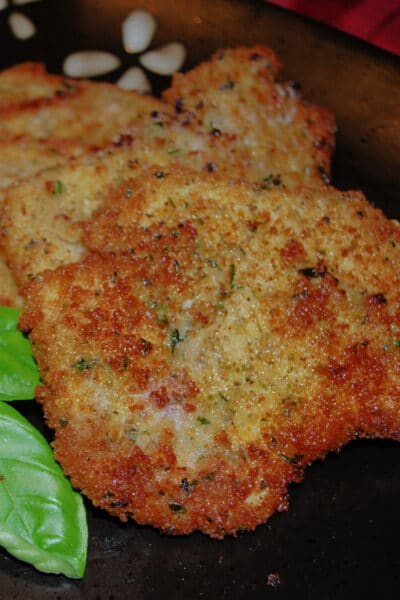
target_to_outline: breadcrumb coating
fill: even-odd
[[[81,261],[42,273],[24,288],[26,306],[20,325],[30,336],[44,383],[38,394],[50,427],[55,430],[54,453],[73,483],[96,504],[124,521],[130,518],[174,535],[199,530],[217,538],[253,528],[288,506],[287,485],[302,478],[304,467],[356,437],[400,437],[399,400],[400,338],[399,225],[368,204],[360,192],[340,192],[332,188],[264,191],[245,183],[232,183],[184,169],[156,167],[121,185],[85,225],[83,241],[90,253]]]

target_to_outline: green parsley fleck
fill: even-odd
[[[179,330],[175,328],[171,331],[170,338],[171,352],[174,353],[175,347],[178,343],[182,342],[185,338],[180,335]]]
[[[243,289],[243,286],[237,285],[235,281],[236,273],[236,266],[235,264],[231,264],[230,267],[230,288],[233,289]]]
[[[214,259],[207,258],[203,259],[209,264],[210,264],[210,266],[214,268],[218,268],[218,264],[217,263]]]
[[[263,183],[262,188],[264,189],[268,189],[281,184],[281,178],[279,174],[277,176],[271,173],[266,177],[264,177],[262,181]]]
[[[227,313],[226,308],[223,302],[219,301],[221,302],[217,302],[217,304],[215,306],[216,311],[219,313]]]
[[[203,416],[198,416],[197,419],[197,421],[203,425],[207,425],[210,424],[210,421],[206,418]]]
[[[53,183],[53,195],[58,195],[62,194],[65,190],[65,187],[62,181],[58,180],[54,182]]]
[[[73,367],[77,369],[82,372],[90,368],[91,366],[90,362],[83,358],[80,359],[80,360],[73,364]]]

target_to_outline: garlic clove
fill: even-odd
[[[183,44],[178,42],[174,42],[165,45],[157,49],[149,51],[139,57],[140,64],[150,71],[160,75],[171,75],[182,67],[186,57],[186,50]]]
[[[133,90],[143,94],[152,92],[151,85],[144,71],[139,67],[131,67],[123,74],[117,82],[117,85],[123,89],[128,90]]]
[[[125,51],[129,53],[137,53],[146,49],[150,44],[156,29],[156,21],[152,14],[147,11],[138,9],[131,12],[124,20],[122,26],[122,40]]]
[[[120,59],[112,53],[104,51],[88,50],[73,52],[65,58],[63,65],[63,71],[67,76],[75,78],[85,78],[98,76],[106,74],[116,69],[120,66]]]
[[[28,17],[21,13],[17,12],[14,12],[10,14],[8,21],[9,25],[12,32],[17,39],[22,40],[26,40],[30,38],[35,35],[36,31],[36,27],[32,21]]]

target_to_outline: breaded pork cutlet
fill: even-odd
[[[127,92],[114,85],[84,81],[76,81],[61,76],[48,74],[41,64],[25,63],[0,72],[0,190],[32,176],[47,167],[55,167],[68,159],[110,144],[114,136],[118,136],[125,127],[144,112],[159,110],[161,103],[154,98],[142,96],[134,92]],[[18,304],[15,283],[6,263],[0,255],[1,284],[0,293],[2,302],[8,304]],[[0,195],[0,214],[2,210],[2,195]],[[29,225],[34,228],[34,222]]]
[[[60,142],[55,139],[53,144],[48,140],[36,140],[28,135],[20,136],[7,135],[0,138],[0,305],[17,305],[21,303],[17,291],[17,286],[5,256],[4,248],[5,238],[4,201],[7,194],[7,189],[11,186],[16,186],[21,182],[29,179],[46,168],[54,168],[66,162],[68,155],[84,151],[75,144],[70,144],[65,141]],[[31,218],[28,222],[33,225]]]
[[[28,178],[46,168],[56,166],[65,162],[69,158],[80,156],[87,152],[93,153],[106,146],[112,145],[126,127],[145,114],[161,110],[163,103],[152,97],[145,97],[134,92],[127,92],[114,85],[83,80],[75,80],[47,73],[43,65],[34,63],[25,63],[0,72],[0,189]]]
[[[15,136],[11,135],[0,138],[0,305],[16,305],[20,302],[15,281],[5,259],[3,249],[3,236],[1,232],[3,228],[3,204],[7,188],[29,178],[46,168],[55,167],[66,162],[68,156],[83,150],[75,144],[70,144],[66,141],[54,140],[54,144],[49,140],[36,140],[27,135],[23,136]]]
[[[272,50],[263,46],[257,46],[250,48],[222,49],[215,53],[212,58],[185,74],[180,73],[174,74],[172,86],[164,92],[163,97],[175,110],[182,125],[188,129],[208,135],[217,151],[239,152],[243,162],[248,161],[248,180],[264,179],[266,183],[290,179],[290,184],[313,185],[329,180],[331,155],[334,147],[335,122],[330,112],[303,100],[293,84],[277,82],[276,77],[280,68],[280,61]]]
[[[70,162],[67,166],[45,170],[31,179],[6,190],[3,211],[3,236],[5,256],[18,286],[28,278],[35,277],[42,270],[55,268],[61,264],[79,260],[84,251],[81,241],[81,221],[90,218],[91,214],[105,199],[106,190],[118,179],[118,163],[110,159],[106,164],[93,164],[89,156],[85,162]],[[126,168],[130,159],[127,156],[122,168]]]
[[[84,260],[43,273],[24,288],[26,307],[19,325],[30,335],[44,384],[37,393],[50,427],[56,430],[54,452],[72,482],[98,506],[121,518],[153,525],[170,534],[185,534],[197,529],[217,538],[259,525],[275,511],[287,509],[287,484],[301,480],[305,466],[356,437],[400,437],[399,339],[400,335],[400,227],[355,192],[342,193],[332,188],[265,191],[184,170],[153,168],[138,178],[122,183],[111,202],[85,225],[84,242],[91,252]]]
[[[112,143],[112,138],[120,135],[120,131],[143,112],[159,109],[161,103],[153,98],[144,98],[138,94],[124,91],[113,85],[80,81],[76,82],[57,76],[47,74],[41,66],[28,64],[15,67],[0,74],[0,191],[29,179],[44,169],[56,167],[89,151],[93,152]],[[0,290],[3,303],[14,304],[18,302],[15,283],[6,263],[0,256],[2,278]],[[34,230],[36,214],[27,215],[27,231]],[[4,194],[0,194],[0,216],[2,228],[6,227],[2,220]],[[43,206],[46,220],[47,208]]]
[[[47,74],[42,65],[28,63],[3,71],[0,75],[0,134],[30,135],[40,139],[50,136],[73,141],[89,149],[103,146],[128,127],[135,118],[152,112],[169,113],[169,118],[175,114],[185,131],[196,132],[199,152],[205,152],[204,168],[226,171],[230,161],[236,177],[269,185],[281,181],[286,185],[307,184],[318,184],[330,174],[330,160],[334,144],[334,119],[328,111],[305,102],[290,83],[277,83],[275,79],[280,67],[279,61],[273,51],[263,46],[221,50],[208,61],[184,75],[176,74],[171,88],[164,93],[167,106],[153,98],[122,90],[110,84],[68,79],[64,77]],[[180,147],[176,146],[169,150],[179,153]],[[162,117],[158,126],[164,126]]]
[[[43,65],[39,63],[27,63],[18,64],[0,72],[0,113],[5,114],[9,111],[13,111],[16,106],[25,106],[43,103],[50,100],[58,94],[62,95],[66,93],[70,87],[74,85],[71,81],[61,79],[59,75],[52,75],[48,73]]]
[[[13,185],[30,178],[45,169],[58,166],[65,163],[70,158],[82,154],[85,150],[80,146],[64,140],[52,139],[38,140],[27,135],[15,136],[11,135],[0,138],[0,192]],[[1,205],[1,194],[0,196],[0,207]]]
[[[160,109],[160,101],[150,96],[143,96],[135,92],[123,90],[115,85],[84,80],[74,80],[46,73],[42,65],[28,63],[16,66],[0,73],[0,135],[28,135],[42,140],[50,136],[73,141],[77,144],[88,149],[102,147],[108,143],[137,117],[146,112]]]
[[[248,180],[267,188],[277,187],[296,188],[303,180],[318,185],[322,185],[318,166],[322,159],[329,161],[332,143],[333,121],[322,109],[306,105],[293,93],[282,92],[291,87],[273,83],[278,61],[269,49],[257,48],[228,51],[221,62],[215,58],[202,66],[200,72],[206,71],[210,87],[227,76],[221,65],[225,65],[226,57],[230,57],[227,63],[235,76],[236,86],[221,89],[219,93],[230,92],[226,115],[231,125],[237,132],[246,127],[243,117],[244,105],[252,116],[252,127],[260,130],[257,136],[250,129],[246,135],[232,134],[221,136],[186,122],[187,116],[182,120],[182,112],[175,115],[168,105],[159,103],[157,111],[152,103],[124,132],[114,138],[113,144],[101,152],[41,174],[7,193],[5,224],[5,242],[8,261],[19,284],[28,276],[34,276],[40,271],[81,257],[79,221],[90,217],[90,212],[98,206],[111,186],[123,178],[131,177],[133,168],[145,167],[149,164],[167,165],[177,163],[208,173],[216,171],[230,179]],[[187,98],[188,105],[196,99],[202,103],[202,91],[188,90]],[[298,142],[300,127],[307,142],[291,156],[292,145]],[[264,102],[255,102],[245,90],[257,90]],[[330,142],[316,150],[311,140],[317,145],[322,135]],[[198,79],[198,69],[185,76],[189,81]],[[311,170],[304,169],[304,164],[298,159],[299,153],[308,165],[314,165]],[[48,158],[44,149],[43,161]]]

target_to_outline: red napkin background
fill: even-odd
[[[279,5],[333,26],[340,30],[353,35],[396,54],[400,55],[400,0],[274,0],[270,0],[270,3]]]

